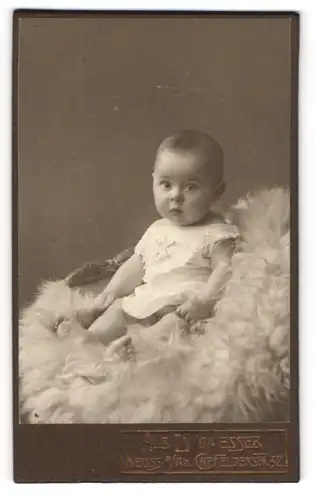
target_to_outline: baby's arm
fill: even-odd
[[[95,304],[97,307],[104,308],[108,307],[115,299],[126,296],[132,293],[136,287],[140,285],[144,276],[144,272],[140,256],[134,253],[128,260],[121,265],[109,282],[104,291],[99,294],[95,299]]]
[[[226,239],[216,245],[211,256],[211,264],[212,272],[202,292],[195,297],[187,301],[177,308],[177,314],[188,321],[192,321],[204,319],[210,316],[213,307],[219,298],[225,287],[230,277],[231,271],[231,261],[236,247],[234,239]]]

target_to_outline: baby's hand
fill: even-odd
[[[185,302],[177,308],[176,313],[179,316],[189,322],[192,322],[208,318],[210,317],[213,305],[212,302],[207,301],[203,301],[197,298],[193,298]]]

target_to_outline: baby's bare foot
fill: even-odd
[[[75,317],[70,317],[72,318],[65,318],[61,321],[57,327],[56,333],[58,337],[65,338],[65,337],[74,336],[83,338],[86,337],[87,333],[85,329],[81,326]]]
[[[122,359],[125,360],[130,360],[134,354],[134,350],[131,337],[130,335],[126,335],[112,342],[108,348],[107,347],[106,354],[110,357],[111,357],[116,354]]]
[[[70,322],[68,318],[64,318],[64,319],[60,321],[56,328],[56,333],[58,337],[63,338],[70,336],[71,328]]]

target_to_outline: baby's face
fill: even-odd
[[[155,203],[157,210],[161,216],[170,220],[177,225],[183,226],[193,224],[198,222],[205,217],[215,199],[215,187],[212,182],[209,167],[204,167],[200,166],[200,161],[193,155],[189,153],[184,154],[166,150],[158,155],[155,165],[153,177],[153,188]]]

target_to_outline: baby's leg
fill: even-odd
[[[116,300],[109,308],[96,319],[88,329],[83,328],[83,327],[78,320],[75,315],[73,317],[64,319],[57,328],[57,335],[60,337],[65,337],[71,334],[85,341],[94,340],[98,340],[106,345],[121,337],[126,333],[127,325],[126,317],[121,306],[121,300]]]
[[[127,317],[122,308],[122,300],[118,299],[89,327],[88,334],[90,339],[96,338],[106,345],[111,344],[107,349],[107,354],[110,356],[116,353],[120,353],[121,357],[128,358],[132,355],[132,341],[130,335],[126,335],[128,322]]]
[[[106,345],[121,337],[125,335],[127,328],[127,319],[125,314],[122,308],[122,299],[117,299],[106,311],[97,318],[87,330],[89,338],[93,339],[97,339],[101,341]]]
[[[186,330],[189,324],[183,319],[177,315],[173,307],[170,313],[170,310],[161,311],[160,314],[157,314],[157,321],[154,325],[150,326],[147,330],[148,335],[158,336],[162,338],[168,338],[172,334],[184,329]],[[165,311],[165,315],[161,314]]]

